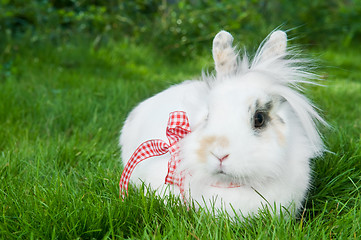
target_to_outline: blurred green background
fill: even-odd
[[[248,45],[252,42],[261,40],[272,30],[278,27],[285,29],[290,29],[291,38],[297,35],[296,42],[319,47],[349,47],[361,40],[361,0],[301,0],[297,1],[281,0],[241,0],[219,1],[197,0],[149,0],[139,1],[107,0],[38,0],[34,1],[14,0],[0,0],[0,39],[2,52],[13,41],[38,43],[46,39],[56,42],[66,41],[79,35],[85,38],[93,38],[95,46],[106,42],[108,38],[125,39],[139,43],[149,44],[165,54],[177,59],[194,56],[201,53],[205,49],[209,50],[211,39],[221,29],[229,30],[241,44]]]

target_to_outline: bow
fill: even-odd
[[[124,199],[125,193],[128,194],[128,186],[131,175],[133,171],[137,164],[146,159],[155,156],[159,156],[169,152],[171,157],[168,163],[168,171],[167,175],[165,179],[165,184],[175,184],[179,187],[183,196],[184,189],[183,184],[183,175],[177,176],[176,177],[175,172],[177,166],[181,160],[179,157],[179,147],[177,144],[177,142],[190,132],[190,127],[188,119],[185,112],[181,111],[176,111],[170,113],[168,122],[166,130],[166,135],[168,139],[169,144],[162,140],[158,139],[149,140],[141,144],[135,151],[129,160],[124,168],[119,184],[120,188],[120,194]]]

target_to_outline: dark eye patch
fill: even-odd
[[[251,120],[252,127],[256,130],[260,130],[266,127],[270,119],[269,114],[273,106],[273,105],[272,101],[269,101],[264,104],[260,104],[260,102],[258,99],[255,104],[255,109],[256,109],[253,116]]]
[[[257,99],[254,106],[257,112],[258,111],[270,112],[273,107],[273,102],[271,101],[269,101],[263,104],[258,100]],[[251,108],[250,106],[249,111]]]

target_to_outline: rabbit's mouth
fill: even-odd
[[[245,186],[244,184],[240,183],[239,182],[234,180],[235,179],[231,177],[221,170],[220,170],[218,174],[217,175],[221,177],[220,180],[217,181],[211,184],[210,185],[210,186],[220,188],[236,188],[240,187]]]
[[[238,181],[237,180],[236,178],[228,173],[222,168],[219,168],[214,174],[214,176],[218,179],[214,182],[211,182],[213,183],[209,185],[213,187],[224,188],[234,188],[244,186],[246,185]]]
[[[220,179],[222,180],[220,181],[229,181],[234,179],[234,176],[227,171],[227,167],[226,169],[225,166],[222,165],[222,163],[218,165],[213,171],[213,175]]]

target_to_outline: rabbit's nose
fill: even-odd
[[[227,154],[225,155],[220,158],[218,158],[220,162],[222,162],[228,158],[229,154]]]
[[[226,154],[222,156],[219,156],[211,152],[212,155],[218,159],[221,163],[229,157],[229,154]]]

